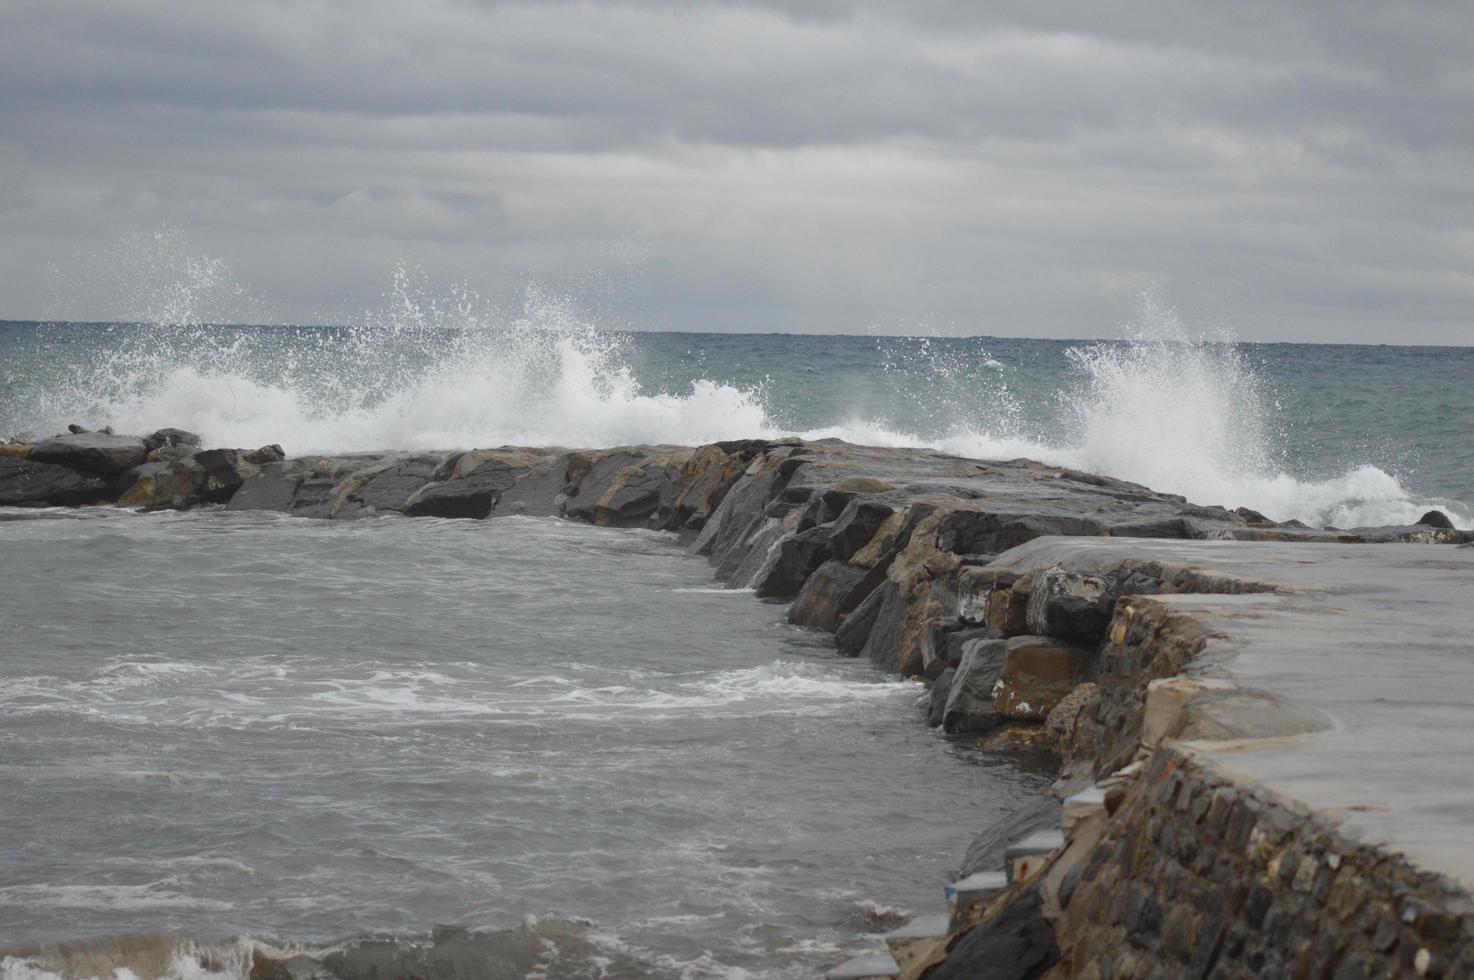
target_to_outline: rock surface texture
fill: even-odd
[[[1007,872],[991,885],[1002,841],[981,837],[967,859],[969,906],[952,908],[946,934],[929,947],[905,939],[903,976],[1240,977],[1474,976],[1474,768],[1474,547],[1474,536],[1435,512],[1410,528],[1316,529],[1268,521],[1253,511],[1198,505],[1133,484],[1024,460],[980,462],[920,449],[876,449],[833,441],[745,440],[694,447],[638,446],[592,451],[514,448],[287,458],[280,448],[202,450],[191,433],[165,429],[144,438],[86,432],[0,447],[0,506],[223,507],[340,520],[387,514],[444,518],[559,516],[592,524],[669,530],[710,561],[719,580],[788,602],[793,624],[833,633],[840,653],[931,684],[926,716],[956,735],[1025,734],[1057,749],[1064,771],[1063,836],[1038,829],[1059,807],[1029,815],[1027,840],[1001,849]]]

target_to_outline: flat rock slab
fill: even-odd
[[[1126,541],[1115,538],[1038,538],[1000,557],[991,567],[1016,572],[1058,567],[1080,574],[1105,575],[1136,563],[1153,562],[1235,580],[1270,584],[1277,590],[1268,593],[1155,595],[1146,600],[1190,617],[1208,632],[1207,644],[1188,667],[1188,675],[1226,682],[1256,696],[1205,704],[1198,727],[1228,738],[1190,741],[1188,747],[1229,775],[1244,778],[1320,812],[1349,837],[1403,854],[1414,864],[1474,889],[1474,762],[1474,548],[1409,544],[1374,545],[1223,541]],[[1273,737],[1282,725],[1304,732],[1306,716],[1323,719],[1310,733]]]

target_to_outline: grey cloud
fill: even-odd
[[[0,317],[39,313],[51,268],[130,229],[168,222],[229,261],[276,318],[301,319],[369,306],[401,259],[499,294],[536,280],[576,291],[612,275],[630,284],[600,301],[619,322],[652,328],[894,330],[924,322],[944,330],[1074,336],[1112,332],[1148,282],[1233,322],[1249,338],[1474,342],[1474,197],[1466,176],[1474,167],[1474,64],[1460,11],[1436,4],[1234,5],[971,3],[693,3],[245,2],[222,5],[133,0],[68,4],[12,0],[0,46]],[[63,313],[106,318],[106,301],[89,292]]]

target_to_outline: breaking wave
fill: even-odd
[[[1474,525],[1474,512],[1458,501],[1419,496],[1386,469],[1348,459],[1342,472],[1309,477],[1288,458],[1274,395],[1241,348],[1224,338],[1197,338],[1170,312],[1146,302],[1138,335],[1129,341],[1085,344],[1068,351],[1072,369],[1061,389],[1021,395],[1010,382],[1010,367],[985,354],[945,355],[925,338],[880,340],[880,368],[852,387],[888,386],[891,408],[782,422],[768,395],[792,395],[709,376],[656,390],[636,377],[633,335],[602,329],[573,305],[533,288],[515,311],[496,307],[465,289],[437,290],[403,268],[397,272],[381,307],[343,328],[220,328],[204,325],[207,317],[222,318],[247,291],[234,282],[223,263],[191,252],[176,233],[132,244],[141,257],[131,280],[146,285],[122,306],[141,326],[109,328],[107,343],[85,353],[61,376],[23,394],[24,409],[6,410],[19,430],[46,433],[75,420],[135,432],[170,424],[201,432],[212,445],[252,446],[280,442],[291,454],[508,445],[596,448],[635,443],[696,444],[730,439],[795,435],[885,446],[926,446],[981,459],[1028,457],[1125,479],[1198,502],[1251,507],[1279,520],[1338,526],[1408,523],[1437,506],[1462,526]]]

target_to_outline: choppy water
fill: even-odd
[[[883,926],[866,903],[933,912],[970,836],[1048,781],[943,739],[918,723],[918,688],[834,655],[830,642],[786,626],[781,607],[710,587],[709,566],[661,535],[514,518],[495,522],[382,519],[340,524],[249,513],[7,512],[0,521],[5,587],[0,594],[0,823],[0,948],[150,931],[216,941],[241,936],[313,946],[367,933],[412,939],[443,923],[506,932],[486,941],[487,962],[527,946],[524,961],[487,968],[488,975],[523,976],[538,960],[549,976],[809,976],[864,932]],[[30,976],[14,958],[0,975]]]
[[[1461,527],[1474,524],[1474,349],[1236,344],[1198,339],[1167,313],[1130,342],[623,333],[597,329],[555,309],[513,321],[406,300],[349,328],[0,324],[0,435],[47,434],[75,421],[137,432],[171,424],[203,433],[210,444],[241,446],[281,443],[290,453],[421,448],[444,449],[508,444],[598,447],[636,443],[692,444],[761,435],[836,436],[870,445],[929,445],[981,459],[1025,456],[1129,479],[1203,503],[1253,507],[1275,518],[1342,527],[1411,522],[1431,507],[1446,509]]]

